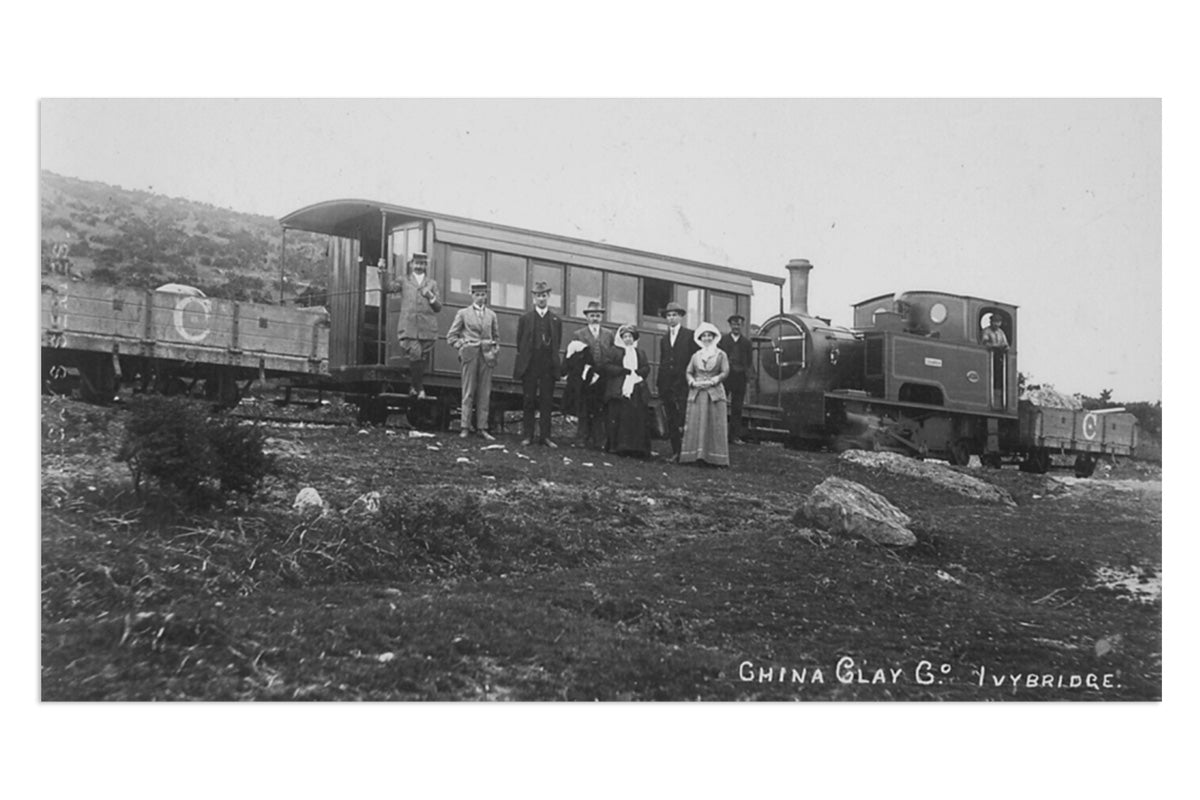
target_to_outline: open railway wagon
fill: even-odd
[[[604,325],[609,331],[626,322],[638,326],[641,344],[651,363],[650,388],[655,386],[660,337],[667,325],[660,312],[672,299],[687,308],[687,325],[693,328],[705,319],[723,322],[735,312],[749,318],[753,281],[782,286],[784,280],[732,268],[366,200],[334,200],[304,207],[282,218],[284,244],[289,230],[300,230],[329,237],[328,307],[330,312],[329,379],[359,410],[359,422],[381,424],[393,412],[405,413],[413,426],[448,430],[460,407],[460,368],[456,353],[444,339],[457,310],[470,304],[469,282],[481,279],[489,284],[489,302],[500,320],[500,348],[491,394],[492,430],[498,430],[502,413],[521,409],[521,385],[512,378],[516,352],[516,332],[519,316],[531,307],[530,286],[544,280],[551,286],[550,308],[562,317],[564,341],[585,324],[583,309],[593,300],[606,308]],[[438,314],[438,335],[424,383],[428,400],[409,398],[409,362],[399,351],[396,335],[399,299],[388,291],[403,275],[414,252],[429,254],[429,275],[439,283],[443,308]],[[556,407],[561,409],[562,383],[556,391]]]
[[[1039,405],[1032,401],[1021,400],[1019,412],[1019,439],[1009,444],[1007,449],[1020,455],[1023,470],[1045,473],[1053,466],[1055,456],[1073,456],[1075,474],[1080,477],[1091,477],[1101,456],[1131,456],[1138,445],[1139,427],[1135,416],[1121,408],[1087,410]]]
[[[200,394],[224,406],[234,406],[252,381],[275,378],[319,382],[328,369],[329,324],[324,310],[239,302],[205,297],[196,292],[148,291],[65,281],[41,285],[42,376],[47,388],[60,392],[77,389],[83,399],[93,402],[110,402],[123,385],[145,392]]]

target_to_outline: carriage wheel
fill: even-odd
[[[1049,452],[1043,449],[1036,449],[1029,452],[1019,466],[1022,471],[1038,474],[1044,474],[1049,471],[1051,464],[1051,460]]]
[[[1075,460],[1074,469],[1075,476],[1081,478],[1087,478],[1091,477],[1095,470],[1097,461],[1093,456],[1086,454],[1079,454]]]

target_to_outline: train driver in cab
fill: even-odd
[[[1009,345],[1006,334],[1001,327],[1001,319],[999,314],[993,312],[989,318],[988,327],[983,330],[981,341],[983,345],[993,350],[1000,351],[1007,350]]]

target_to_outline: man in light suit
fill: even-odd
[[[686,371],[692,356],[699,348],[694,339],[693,331],[681,325],[686,316],[686,309],[673,300],[662,311],[662,316],[667,320],[668,330],[661,336],[657,382],[658,396],[666,414],[668,436],[674,457],[678,458],[682,443],[682,431],[685,420],[688,389]]]
[[[482,438],[490,441],[495,438],[487,431],[492,375],[499,351],[499,326],[497,314],[486,305],[489,285],[481,281],[471,281],[470,287],[473,303],[457,312],[447,334],[447,343],[458,351],[461,370],[462,407],[460,417],[460,437],[465,438],[469,435],[473,413],[475,418],[475,429]]]
[[[522,382],[523,398],[523,445],[531,445],[534,440],[534,423],[535,409],[538,416],[538,442],[552,448],[557,446],[550,438],[554,385],[560,369],[560,352],[562,332],[562,320],[547,307],[551,289],[546,281],[536,281],[533,287],[534,308],[519,318],[517,332],[517,353],[513,377]]]
[[[575,445],[598,449],[606,445],[607,438],[604,402],[601,395],[595,396],[588,392],[581,392],[580,397]],[[614,341],[613,334],[603,329],[601,322],[605,310],[598,301],[590,301],[584,309],[584,315],[589,324],[574,331],[573,338],[585,344],[591,352],[591,368],[598,371],[605,362],[609,350],[613,347]]]

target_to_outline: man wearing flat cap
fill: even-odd
[[[742,334],[743,316],[735,314],[728,318],[729,334],[721,338],[718,347],[726,352],[730,366],[730,373],[724,383],[730,404],[729,438],[731,442],[743,441],[742,417],[748,377],[753,361],[753,349],[749,338]]]
[[[579,396],[578,419],[575,444],[596,449],[604,447],[607,442],[605,407],[602,393],[594,394],[583,390]],[[609,351],[614,345],[613,333],[604,330],[601,324],[605,309],[598,301],[589,301],[583,312],[589,324],[574,331],[573,340],[582,343],[590,352],[590,369],[599,374]]]
[[[428,257],[426,253],[416,252],[410,259],[408,273],[401,278],[395,290],[400,296],[397,331],[400,354],[410,361],[410,396],[425,400],[426,396],[423,387],[423,379],[427,366],[429,354],[433,349],[438,330],[436,315],[442,308],[437,281],[427,275]]]
[[[550,437],[554,386],[560,367],[559,351],[561,346],[562,328],[561,320],[548,306],[550,287],[547,281],[535,281],[532,291],[534,307],[519,318],[517,332],[517,352],[513,376],[522,382],[523,402],[523,445],[529,446],[534,442],[535,410],[538,417],[537,443],[556,448]]]
[[[668,437],[671,444],[673,457],[678,458],[682,443],[682,431],[686,416],[686,405],[689,390],[686,373],[691,357],[699,348],[694,339],[693,331],[683,326],[687,311],[679,303],[672,301],[661,312],[667,322],[668,330],[661,336],[657,382],[658,395],[666,416]]]
[[[497,314],[485,304],[488,294],[488,284],[482,281],[471,281],[470,287],[473,303],[457,312],[447,334],[447,343],[457,350],[461,368],[462,408],[460,418],[460,437],[465,438],[469,435],[473,416],[478,435],[487,440],[495,439],[487,430],[490,405],[492,371],[496,363],[499,347],[499,326]]]

